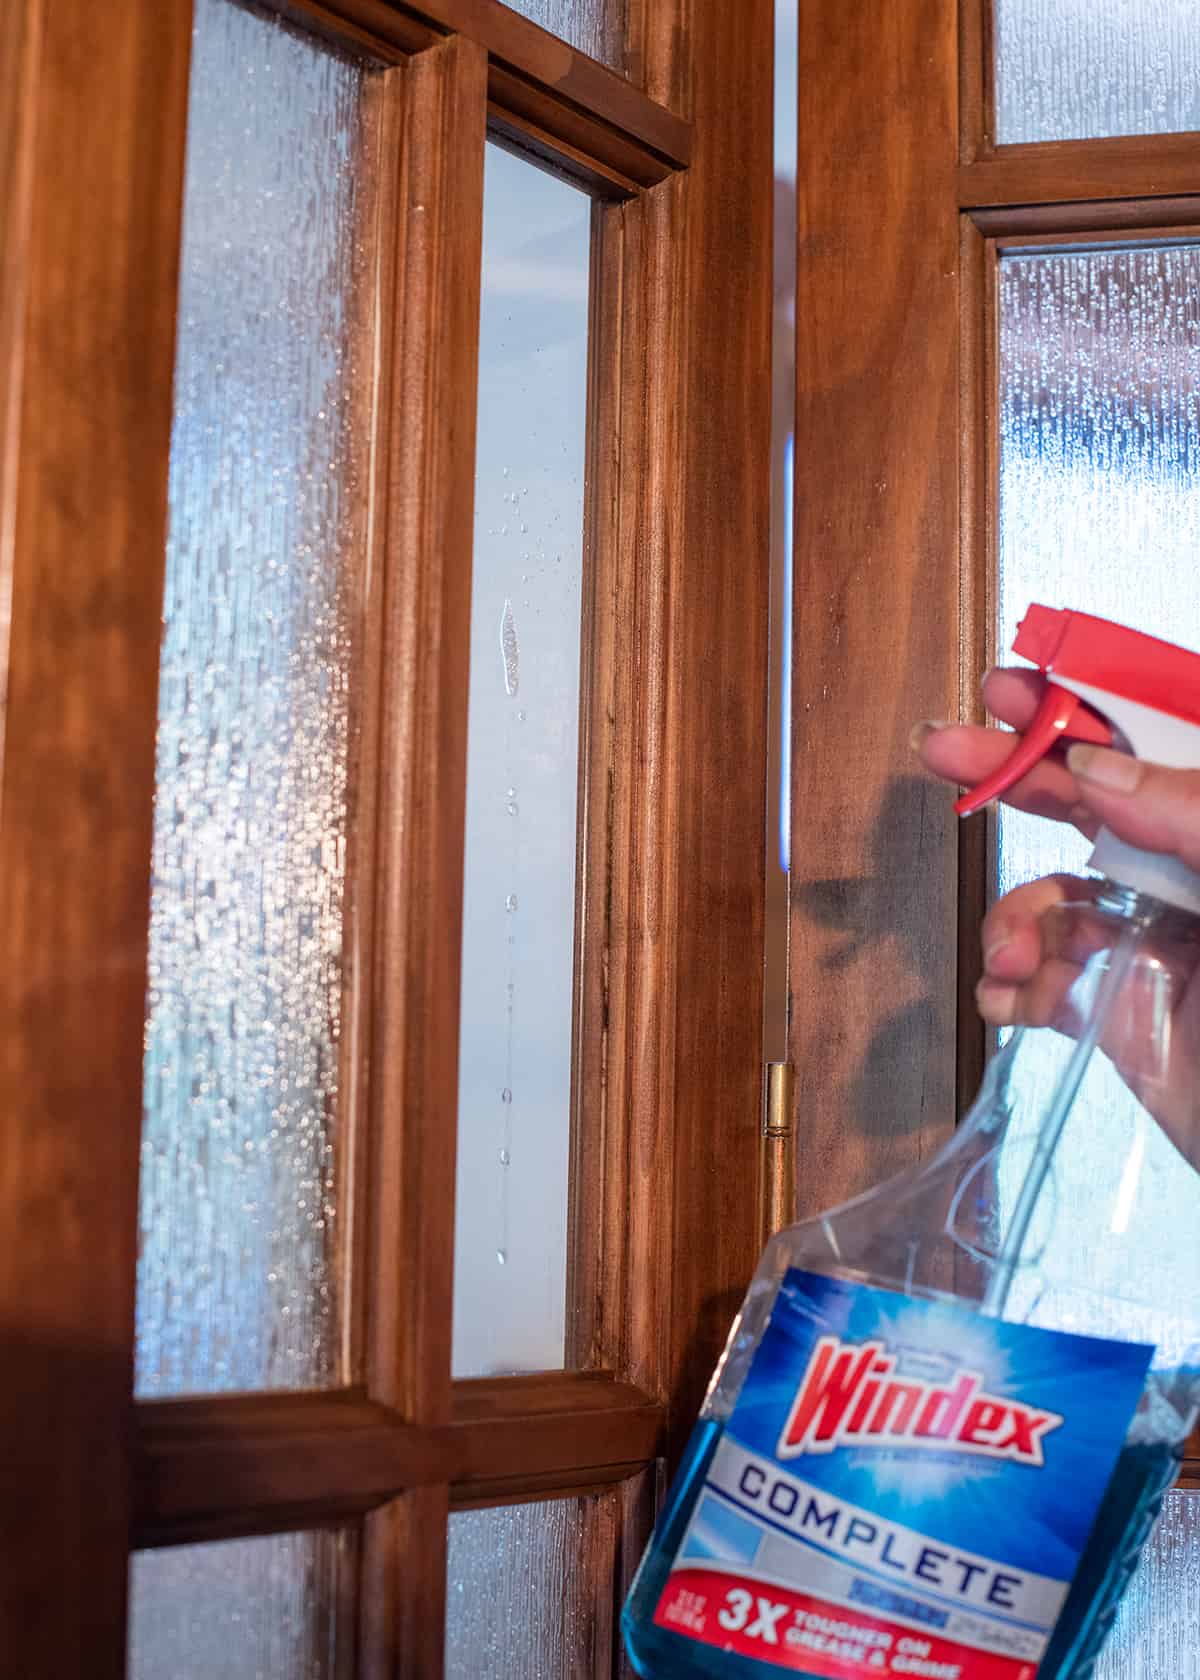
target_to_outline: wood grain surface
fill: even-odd
[[[190,9],[134,0],[115,8],[21,0],[5,17],[0,73],[6,91],[4,157],[21,163],[0,189],[6,246],[3,271],[3,582],[7,643],[6,726],[0,808],[0,1006],[5,1024],[0,1062],[0,1369],[0,1432],[9,1446],[0,1459],[0,1506],[9,1516],[0,1546],[0,1648],[11,1671],[63,1680],[122,1680],[130,1505],[127,1427],[133,1364],[135,1242],[154,751]]]

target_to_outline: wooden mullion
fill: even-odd
[[[343,1343],[339,1374],[341,1382],[360,1382],[366,1364],[370,1225],[371,1092],[380,740],[384,692],[384,581],[386,574],[386,521],[367,493],[353,505],[359,561],[354,593],[354,679],[352,683],[342,1013],[339,1053],[337,1155],[334,1178],[343,1229],[339,1253]],[[362,98],[362,186],[356,244],[364,271],[357,274],[351,335],[360,374],[352,390],[363,436],[370,439],[364,485],[380,484],[388,443],[394,368],[380,341],[381,325],[394,319],[399,185],[396,163],[401,147],[405,74],[396,68],[365,77]]]
[[[994,131],[994,0],[959,0],[959,106],[960,158],[964,164],[991,155]]]
[[[626,194],[657,183],[688,163],[691,152],[691,126],[629,81],[496,0],[418,0],[408,5],[385,0],[264,0],[283,15],[332,40],[370,51],[383,62],[397,63],[456,35],[480,45],[487,55],[489,100],[497,127],[592,190],[607,196]]]
[[[367,1359],[367,1395],[424,1430],[449,1423],[452,1278],[471,557],[487,75],[486,53],[472,41],[456,36],[414,58],[407,69],[396,232],[396,313],[391,344],[386,456],[378,479],[377,520],[384,530],[381,728],[371,1086],[371,1217]],[[370,1614],[362,1623],[366,1674],[440,1677],[445,1569],[445,1487],[408,1498],[364,1530],[364,1581],[371,1583]]]
[[[1157,241],[1178,242],[1194,240],[1200,233],[1200,195],[1170,200],[1142,199],[1115,204],[1106,202],[1014,207],[970,212],[970,222],[997,252],[1014,246],[1032,249],[1067,248],[1099,248]]]
[[[493,64],[534,87],[542,88],[563,106],[569,105],[636,141],[666,164],[663,175],[688,164],[691,154],[691,126],[664,104],[646,95],[630,80],[584,53],[497,0],[404,0],[399,9],[425,19],[438,28],[458,32],[485,47]]]
[[[4,948],[0,1080],[0,1360],[1,1508],[10,1515],[0,1553],[0,1649],[9,1672],[68,1680],[121,1680],[124,1664],[137,1207],[156,714],[191,7],[138,0],[104,11],[83,0],[18,0],[0,55],[0,237],[0,447],[0,639],[6,727],[0,807],[0,942]]]
[[[959,572],[960,320],[960,221],[956,211],[958,49],[954,10],[935,0],[909,0],[890,9],[886,34],[865,10],[813,0],[800,9],[801,172],[799,214],[796,460],[808,487],[797,499],[793,792],[792,1058],[797,1065],[801,1214],[812,1214],[928,1157],[954,1129],[957,1097],[955,975],[959,947],[957,822],[943,793],[913,768],[907,739],[914,720],[958,715],[961,679],[959,637],[965,608]],[[877,90],[869,104],[847,92],[867,87]],[[804,134],[820,140],[805,154]]]
[[[630,661],[636,694],[627,942],[632,962],[626,985],[631,1193],[636,1201],[628,1299],[639,1304],[625,1368],[651,1393],[661,1384],[671,1397],[667,1456],[681,1455],[715,1362],[757,1261],[761,1118],[770,531],[772,118],[763,83],[773,62],[774,12],[767,0],[740,0],[739,5],[647,6],[646,79],[649,90],[696,120],[691,166],[627,208],[630,382],[626,402],[640,406],[641,453],[623,497],[621,543],[628,543],[638,611]]]
[[[1024,143],[999,147],[989,156],[962,164],[958,172],[958,204],[964,209],[1093,201],[1170,198],[1195,194],[1200,187],[1200,132],[1084,140]]]
[[[497,1491],[533,1493],[611,1482],[656,1457],[661,1448],[663,1408],[640,1391],[603,1374],[553,1373],[543,1377],[476,1380],[455,1385],[451,1415],[427,1424],[406,1422],[356,1389],[330,1394],[225,1397],[144,1403],[137,1408],[137,1540],[143,1546],[350,1520],[412,1489],[453,1485],[456,1498],[495,1501]],[[368,1574],[379,1565],[368,1555]]]

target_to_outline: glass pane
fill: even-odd
[[[489,145],[485,179],[483,280],[470,677],[453,1367],[459,1376],[560,1367],[564,1356],[567,1185],[570,1135],[584,468],[590,203],[582,192]]]
[[[612,1494],[455,1513],[449,1522],[445,1680],[552,1680],[597,1672],[596,1640],[610,1640],[616,1524]]]
[[[996,82],[996,139],[1000,144],[1200,130],[1200,14],[1193,0],[995,0]]]
[[[346,1631],[338,1627],[339,1588],[345,1591],[352,1562],[353,1538],[345,1533],[317,1531],[179,1547],[133,1554],[130,1579],[129,1680],[333,1680],[337,1639]]]
[[[1188,1680],[1200,1670],[1200,1494],[1177,1492],[1167,1496],[1161,1521],[1143,1556],[1142,1562],[1119,1612],[1114,1631],[1097,1664],[1094,1680]]]
[[[1185,645],[1200,647],[1200,598],[1195,587],[1195,559],[1200,539],[1200,246],[1004,256],[1000,271],[1000,508],[999,647],[1006,650],[1030,601],[1098,613]],[[1194,1245],[1179,1240],[1179,1232],[1193,1229],[1194,1175],[1105,1064],[1094,1062],[1081,1099],[1089,1104],[1091,1149],[1056,1161],[1055,1248],[1075,1275],[1086,1274],[1088,1248],[1104,1241],[1086,1210],[1103,1202],[1123,1221],[1137,1218],[1143,1237],[1140,1262],[1164,1301],[1190,1298],[1196,1287]],[[1200,1654],[1175,1664],[1146,1655],[1187,1623],[1181,1606],[1191,1593],[1193,1626],[1200,1565],[1200,1533],[1190,1503],[1177,1495],[1099,1670],[1106,1680],[1200,1675]],[[1073,831],[1002,808],[998,828],[999,888],[1057,869],[1085,870],[1091,845]]]
[[[368,436],[352,394],[370,374],[367,347],[354,354],[354,325],[363,309],[356,203],[363,166],[362,68],[271,20],[221,0],[198,0],[192,67],[161,676],[146,1055],[138,1322],[138,1388],[144,1394],[319,1385],[334,1380],[339,1356],[337,1094],[351,647],[350,570],[357,548]]]
[[[588,55],[619,71],[625,70],[627,0],[503,0],[508,6]]]

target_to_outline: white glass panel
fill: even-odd
[[[352,1564],[350,1537],[334,1532],[305,1532],[137,1553],[131,1560],[128,1680],[331,1680],[335,1673],[339,1585],[348,1603],[353,1601],[344,1579]]]
[[[1019,620],[1031,600],[1095,613],[1200,649],[1200,595],[1196,588],[1196,556],[1200,551],[1200,246],[1005,257],[1000,269],[1000,530],[999,647],[1009,649]],[[1195,1177],[1104,1062],[1090,1068],[1080,1100],[1088,1106],[1087,1146],[1056,1160],[1054,1247],[1062,1276],[1087,1277],[1090,1253],[1105,1244],[1107,1229],[1095,1229],[1098,1205],[1140,1232],[1141,1287],[1166,1304],[1193,1297],[1198,1286],[1194,1243],[1180,1238],[1194,1229]],[[1200,1675],[1200,1646],[1195,1639],[1200,1534],[1189,1498],[1175,1495],[1097,1672],[1107,1680]],[[1091,845],[1072,830],[1000,808],[999,890],[1051,870],[1084,871]],[[1187,1661],[1167,1656],[1187,1649]]]
[[[1200,130],[1200,14],[1193,0],[995,0],[996,80],[996,139],[1000,144]]]
[[[508,6],[588,55],[619,71],[625,68],[626,0],[503,0]]]
[[[609,1638],[610,1628],[597,1628],[595,1607],[588,1596],[589,1583],[612,1581],[611,1543],[604,1557],[588,1557],[589,1544],[606,1544],[595,1521],[596,1497],[460,1512],[450,1516],[447,1598],[446,1680],[560,1680],[564,1676],[596,1673],[596,1662],[588,1659],[596,1637]],[[611,1590],[604,1592],[606,1623],[611,1613]]]
[[[351,354],[352,323],[361,307],[356,207],[363,148],[360,67],[274,21],[221,0],[198,0],[192,65],[160,698],[146,1053],[138,1323],[138,1388],[144,1394],[317,1385],[334,1381],[338,1356],[336,1119],[351,640],[348,576],[364,482],[365,433],[351,399],[369,373]]]
[[[1097,1663],[1094,1680],[1188,1680],[1200,1670],[1200,1493],[1176,1492],[1167,1496],[1161,1521],[1147,1546],[1138,1571],[1121,1606],[1113,1632]]]
[[[590,201],[574,188],[489,145],[485,186],[483,283],[470,680],[455,1274],[454,1369],[459,1376],[562,1366],[564,1353],[567,1182],[570,1132],[583,504]]]

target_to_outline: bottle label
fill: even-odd
[[[934,1680],[1034,1680],[1145,1384],[1153,1348],[1000,1322],[958,1304],[928,1301],[792,1268],[787,1275],[730,1419],[713,1456],[653,1619],[665,1629],[780,1668],[841,1680],[908,1674]]]

